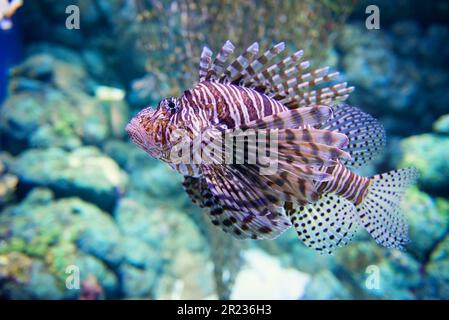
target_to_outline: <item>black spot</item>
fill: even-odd
[[[228,226],[232,225],[232,224],[231,220],[227,219],[223,220],[223,225]]]
[[[263,233],[267,234],[265,233],[270,233],[272,231],[271,228],[270,228],[266,226],[261,226],[263,227],[259,228],[259,232]]]
[[[168,106],[170,109],[174,109],[176,107],[175,103],[171,100],[168,102]]]
[[[210,214],[213,215],[218,215],[222,214],[224,210],[222,209],[224,208],[218,207],[216,208],[214,208],[213,211],[212,209]]]

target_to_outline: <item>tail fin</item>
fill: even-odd
[[[409,242],[408,233],[408,226],[405,218],[400,211],[400,204],[404,194],[408,187],[415,183],[418,177],[418,171],[414,168],[405,168],[373,176],[371,179],[367,195],[361,204],[356,207],[358,217],[361,224],[368,231],[378,244],[390,248],[402,249],[405,244]]]

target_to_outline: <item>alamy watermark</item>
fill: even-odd
[[[80,28],[80,10],[78,6],[76,5],[70,5],[66,7],[65,12],[68,16],[66,19],[65,24],[66,28],[70,30],[74,29],[79,30]]]
[[[257,130],[252,129],[244,130],[239,129],[224,131],[213,129],[206,130],[203,133],[191,138],[188,131],[181,129],[176,129],[171,134],[171,140],[177,142],[169,149],[169,161],[174,164],[241,164],[256,165],[261,175],[271,175],[276,173],[278,168],[278,160],[279,134],[278,130],[261,129]]]
[[[365,25],[366,29],[371,30],[376,30],[380,29],[380,10],[378,6],[374,5],[370,5],[366,7],[365,12],[368,16],[365,21]]]
[[[365,272],[367,275],[367,277],[365,281],[365,287],[370,290],[379,290],[380,288],[380,268],[376,265],[370,265],[366,268]]]
[[[68,276],[66,278],[65,284],[67,289],[72,290],[79,290],[80,288],[80,270],[78,266],[74,265],[70,265],[66,267],[65,272]]]

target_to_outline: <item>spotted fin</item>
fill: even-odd
[[[238,238],[265,239],[273,239],[279,235],[291,226],[290,222],[283,213],[282,207],[271,202],[264,197],[264,193],[251,181],[236,170],[223,166],[209,166],[203,167],[203,175],[207,188],[202,188],[206,191],[203,197],[209,197],[210,201],[205,205],[211,207],[210,213],[213,224],[221,227],[224,231],[229,233]]]
[[[341,197],[331,194],[323,194],[317,202],[303,206],[295,207],[290,204],[286,205],[286,212],[296,230],[299,237],[305,245],[318,251],[324,254],[331,254],[335,248],[348,244],[353,237],[356,230],[357,224],[354,205],[350,202]]]
[[[303,166],[302,170],[297,166],[293,167],[289,164],[278,161],[278,169],[276,174],[262,175],[256,165],[236,165],[236,170],[238,170],[257,185],[259,189],[267,200],[275,204],[279,204],[286,201],[296,203],[303,203],[316,201],[319,197],[313,180],[322,181],[329,179],[327,175]]]
[[[202,187],[201,186],[201,181],[199,178],[195,178],[190,176],[184,176],[184,180],[182,184],[186,192],[189,196],[191,198],[192,202],[200,206],[204,206],[203,201],[203,197],[201,194]]]
[[[250,181],[238,171],[233,169],[229,166],[219,165],[205,165],[202,167],[204,179],[207,181],[207,186],[226,208],[236,211],[241,211],[256,214],[261,214],[265,211],[272,209],[272,203],[265,199],[262,192],[258,188],[253,181]]]
[[[336,131],[342,133],[348,137],[349,142],[345,150],[351,155],[351,159],[343,162],[346,166],[357,168],[362,166],[371,160],[384,148],[386,137],[385,131],[381,123],[370,115],[361,111],[360,109],[344,104],[339,104],[332,107],[333,115],[321,129]]]
[[[405,168],[373,176],[371,179],[367,194],[361,204],[356,207],[357,216],[361,225],[368,231],[378,244],[388,248],[393,248],[402,249],[404,245],[409,242],[408,233],[408,226],[405,217],[400,211],[400,204],[404,194],[408,187],[416,182],[418,175],[416,168]]]

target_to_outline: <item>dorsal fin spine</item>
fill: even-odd
[[[339,101],[344,101],[355,88],[348,87],[346,82],[340,83],[332,83],[339,76],[338,72],[329,72],[329,67],[319,68],[305,72],[310,66],[310,61],[302,61],[304,54],[303,50],[299,50],[281,59],[277,59],[285,49],[285,44],[281,42],[259,55],[259,44],[256,42],[251,45],[240,55],[225,67],[226,61],[234,50],[233,44],[228,40],[223,46],[212,63],[211,60],[211,52],[206,46],[203,50],[200,61],[200,81],[214,81],[225,84],[230,84],[247,87],[265,94],[291,108],[301,107],[316,103],[330,104]],[[321,84],[331,82],[325,86]]]
[[[211,62],[212,52],[207,46],[204,46],[200,57],[199,72],[199,80],[200,82],[205,80],[208,73],[209,67]]]

